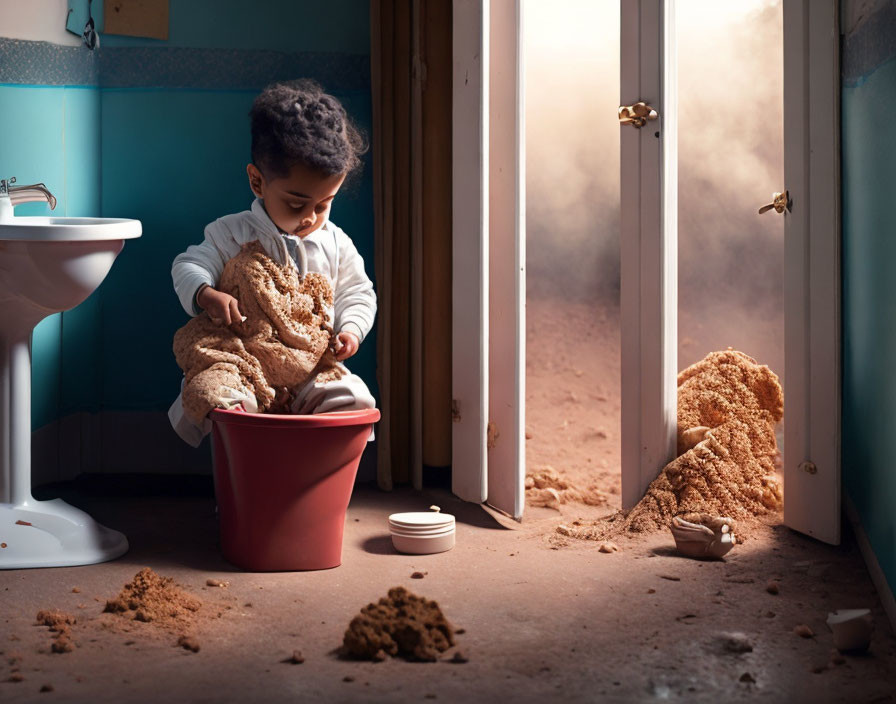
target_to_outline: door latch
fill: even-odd
[[[817,474],[817,466],[812,462],[807,460],[800,463],[798,469],[811,475]]]
[[[642,101],[630,106],[620,106],[618,110],[618,117],[621,124],[630,124],[636,128],[641,128],[649,121],[658,120],[658,113],[649,105]]]
[[[786,190],[783,192],[775,192],[773,195],[773,203],[762,206],[758,211],[759,214],[763,214],[773,209],[778,213],[783,213],[785,209],[791,212],[792,206],[792,202],[789,196],[789,192]]]

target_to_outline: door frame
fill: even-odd
[[[820,540],[838,545],[840,538],[841,485],[840,480],[840,292],[839,41],[837,0],[783,0],[785,184],[793,205],[785,214],[785,262],[784,271],[785,355],[784,524]],[[626,0],[621,3],[621,106],[643,99],[659,111],[659,128],[621,126],[622,169],[622,501],[626,509],[637,503],[651,481],[675,455],[677,363],[676,297],[677,233],[676,74],[673,23],[675,0]]]
[[[496,253],[489,258],[489,293],[488,316],[489,339],[495,341],[488,348],[488,420],[486,436],[487,452],[487,501],[489,505],[518,520],[522,518],[525,502],[525,314],[526,294],[525,271],[526,232],[525,217],[525,119],[523,35],[523,0],[499,0],[490,3],[489,24],[489,121],[497,127],[490,131],[488,248]]]
[[[488,353],[489,261],[488,233],[489,213],[489,0],[453,0],[452,156],[452,492],[463,500],[480,503],[487,499],[487,435],[489,392]]]
[[[785,185],[795,205],[785,216],[785,394],[788,420],[785,424],[785,525],[829,543],[840,542],[840,305],[839,42],[837,0],[784,0]],[[623,128],[622,141],[637,158],[638,210],[622,211],[622,460],[623,506],[632,506],[675,453],[677,355],[676,226],[676,179],[662,179],[662,164],[675,162],[675,73],[670,60],[674,35],[662,18],[671,14],[675,0],[625,0],[621,3],[622,53],[638,48],[622,65],[623,78],[637,78],[640,95],[621,94],[623,105],[642,99],[658,108],[660,130]],[[453,175],[453,405],[454,414],[452,490],[463,499],[480,502],[488,498],[488,408],[503,404],[523,418],[524,397],[503,385],[489,390],[489,296],[496,293],[489,280],[489,0],[454,0]],[[525,475],[525,454],[519,454],[513,480],[520,483]],[[622,179],[635,179],[631,169]]]

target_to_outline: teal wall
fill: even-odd
[[[100,211],[100,94],[97,88],[0,84],[0,112],[7,127],[0,141],[0,170],[3,178],[15,176],[19,185],[43,181],[58,200],[56,213],[69,216],[97,215]],[[50,316],[38,325],[33,336],[33,370],[32,421],[35,428],[44,425],[64,414],[66,405],[63,389],[63,341],[72,327],[77,327],[85,313],[80,311]],[[40,215],[52,213],[46,204],[31,203],[17,206],[16,213],[22,215]],[[83,305],[87,310],[96,306],[97,297],[96,293]],[[84,379],[90,379],[91,370],[86,369]],[[91,398],[95,392],[91,388],[85,398]]]
[[[73,412],[165,412],[178,391],[181,375],[170,350],[173,333],[188,320],[172,289],[170,271],[172,259],[189,245],[201,241],[205,224],[220,216],[248,208],[253,198],[244,175],[250,147],[248,111],[255,94],[269,82],[305,76],[315,78],[340,99],[362,129],[371,134],[368,0],[271,0],[255,3],[231,0],[171,0],[169,41],[103,35],[100,50],[0,39],[0,115],[17,130],[0,138],[0,177],[17,176],[19,183],[43,181],[58,198],[57,214],[137,218],[143,222],[143,237],[127,243],[103,285],[80,307],[45,320],[35,331],[33,342],[33,427],[38,428]],[[369,153],[359,185],[336,198],[331,218],[353,238],[373,278],[373,212]],[[365,378],[375,394],[375,330],[348,365]],[[17,214],[49,213],[45,205],[18,206]]]
[[[890,1],[854,29],[849,26],[849,15],[844,15],[846,35],[843,47],[842,120],[843,278],[843,488],[854,503],[872,547],[892,589],[896,589],[896,363],[896,288],[893,274],[896,261],[896,133],[887,124],[887,117],[896,111],[896,1]],[[856,3],[846,3],[847,12]]]
[[[201,242],[205,225],[219,216],[248,208],[253,197],[248,188],[245,167],[251,157],[247,115],[256,91],[201,91],[128,88],[102,91],[102,199],[104,216],[127,216],[142,220],[144,236],[127,244],[102,288],[102,408],[120,410],[166,410],[178,390],[180,374],[170,349],[173,332],[188,320],[172,290],[170,273],[171,261],[190,244]],[[334,203],[331,219],[353,237],[373,277],[372,187],[368,169],[357,190],[341,194]],[[370,336],[348,365],[373,387],[375,383],[375,336]],[[333,91],[369,133],[370,105],[368,96]],[[137,362],[140,373],[133,373]]]

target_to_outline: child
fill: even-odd
[[[377,300],[362,259],[349,237],[328,219],[332,202],[347,176],[361,168],[360,155],[366,150],[363,139],[336,98],[323,92],[316,82],[305,80],[271,85],[255,99],[251,111],[252,162],[246,166],[250,187],[256,197],[249,210],[225,216],[206,226],[204,242],[191,246],[175,258],[172,269],[174,288],[186,312],[194,317],[204,310],[214,322],[227,326],[242,319],[239,300],[215,288],[226,262],[238,254],[244,244],[257,240],[271,259],[282,264],[287,255],[294,260],[300,278],[309,272],[321,272],[331,284],[334,296],[332,348],[339,362],[353,356],[373,325]],[[306,414],[374,407],[374,400],[363,381],[341,366],[342,378],[321,383],[312,379],[294,391],[293,413]],[[177,434],[196,447],[212,425],[207,417],[200,428],[184,416],[180,395],[168,413]]]

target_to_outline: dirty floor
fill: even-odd
[[[533,509],[520,526],[438,491],[382,493],[370,487],[357,487],[348,513],[342,567],[320,572],[251,574],[234,570],[218,555],[214,502],[204,478],[175,487],[120,478],[46,489],[40,499],[58,494],[129,536],[131,550],[119,560],[97,566],[0,572],[0,701],[139,702],[315,701],[320,702],[493,701],[507,698],[517,702],[648,702],[653,701],[896,702],[896,643],[855,543],[848,532],[841,547],[823,545],[776,525],[760,526],[722,562],[698,562],[675,556],[668,534],[619,541],[620,553],[600,553],[595,543],[558,541],[553,529],[563,519],[550,509]],[[334,653],[353,614],[397,584],[437,601],[450,621],[464,632],[442,662],[423,664],[391,659],[382,663],[346,661]],[[174,635],[142,622],[111,629],[101,609],[144,565],[172,578],[204,602],[194,635],[198,653],[178,646]],[[434,502],[458,517],[457,546],[445,554],[414,557],[392,551],[385,518],[393,511],[424,509]],[[871,606],[876,627],[869,654],[832,658],[832,637],[823,620],[831,609]],[[52,633],[35,621],[38,610],[57,608],[75,616],[72,653],[51,653]],[[447,662],[457,648],[468,662]],[[801,638],[793,629],[806,625],[813,635]],[[283,662],[300,650],[304,663]],[[767,591],[771,579],[779,583],[777,595]],[[207,586],[208,579],[226,582],[224,587]]]

